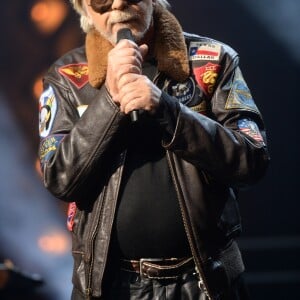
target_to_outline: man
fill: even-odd
[[[264,175],[269,159],[267,152],[263,121],[240,71],[236,52],[227,45],[205,37],[183,33],[178,21],[168,10],[168,3],[164,0],[71,0],[72,4],[81,17],[81,25],[86,34],[86,45],[68,53],[54,64],[44,78],[44,91],[40,100],[40,156],[45,186],[57,197],[70,203],[68,225],[72,232],[74,265],[72,299],[245,299],[241,278],[244,268],[238,246],[234,240],[241,228],[236,196],[238,188],[251,185]],[[120,32],[127,27],[127,36]],[[135,112],[137,120],[130,118]]]

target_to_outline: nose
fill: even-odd
[[[125,8],[128,4],[126,0],[113,0],[112,6],[112,10],[119,10]]]

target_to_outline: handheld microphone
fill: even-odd
[[[135,41],[134,40],[131,30],[128,28],[121,28],[117,33],[117,43],[121,40],[123,39],[127,39],[131,41]],[[130,112],[131,121],[134,122],[136,122],[138,119],[138,110],[134,110]]]

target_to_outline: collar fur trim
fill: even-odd
[[[156,6],[154,13],[155,39],[154,42],[154,55],[157,61],[158,70],[164,72],[174,80],[182,82],[188,78],[190,71],[189,63],[186,46],[181,26],[175,17],[166,9]],[[108,53],[113,47],[110,42],[104,38],[95,30],[91,30],[86,37],[86,51],[89,70],[89,81],[92,86],[98,88],[104,83],[107,69],[107,57]]]

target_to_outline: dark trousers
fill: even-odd
[[[125,271],[120,271],[112,282],[107,283],[104,295],[100,300],[208,300],[204,293],[204,292],[199,289],[197,278],[194,272],[185,273],[176,279],[168,279],[160,280],[141,278],[139,274]],[[242,278],[239,278],[232,286],[232,288],[227,296],[222,297],[222,300],[249,300],[248,294]],[[73,291],[71,300],[85,300],[81,295],[74,290]],[[100,298],[92,298],[96,300]]]

